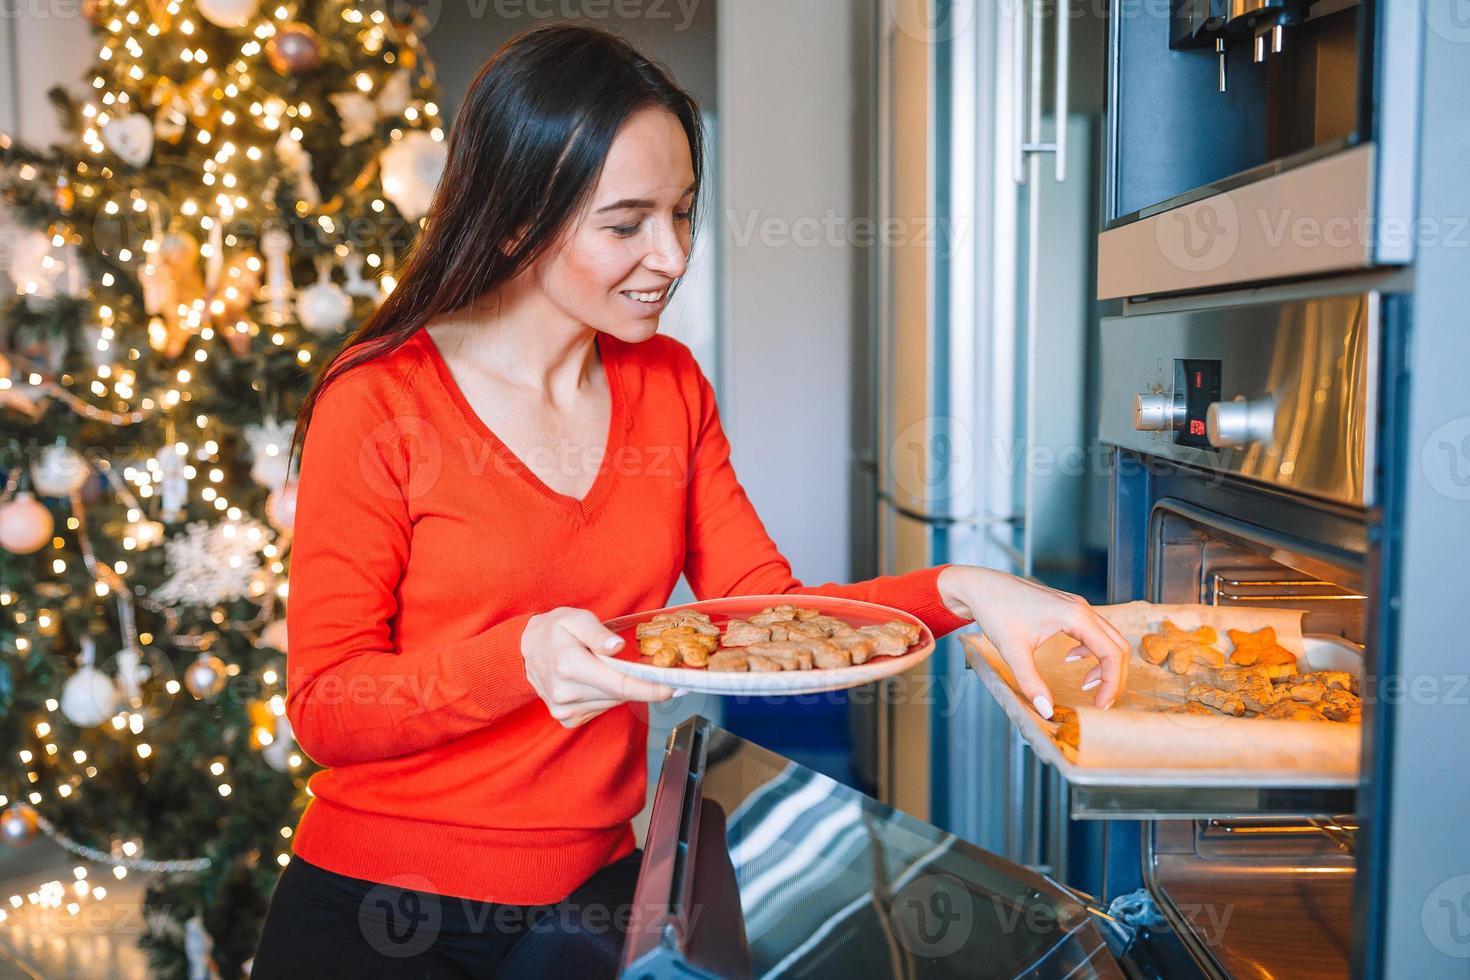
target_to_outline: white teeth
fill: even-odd
[[[645,292],[623,291],[623,294],[640,302],[652,304],[659,302],[664,294],[664,290],[653,292]]]

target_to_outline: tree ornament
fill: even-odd
[[[60,705],[63,715],[79,728],[90,728],[99,725],[116,713],[121,696],[113,679],[94,665],[95,641],[90,635],[82,638],[82,649],[79,666],[63,687]]]
[[[162,235],[158,240],[158,249],[139,267],[138,278],[143,290],[145,312],[162,318],[161,327],[150,323],[150,345],[170,359],[179,357],[198,325],[196,320],[187,314],[188,307],[203,306],[206,292],[200,267],[200,247],[198,241],[185,230]]]
[[[48,302],[60,293],[74,294],[72,285],[80,270],[78,257],[74,246],[68,243],[56,247],[54,236],[35,229],[9,231],[5,244],[7,257],[6,272],[18,290],[26,294],[28,304]]]
[[[379,120],[400,118],[411,102],[411,72],[400,69],[389,76],[376,97],[357,90],[328,95],[343,124],[340,141],[343,146],[353,145],[372,135]]]
[[[252,335],[249,322],[245,320],[240,320],[220,328],[220,332],[223,336],[232,354],[237,357],[244,357],[249,355]]]
[[[233,324],[243,315],[255,298],[261,283],[260,272],[262,265],[261,259],[252,252],[242,251],[233,254],[224,260],[217,279],[210,292],[209,305],[217,323]]]
[[[50,510],[37,500],[31,492],[23,491],[15,494],[12,499],[0,504],[0,547],[14,554],[29,554],[38,550],[51,540],[54,525]]]
[[[219,27],[229,29],[237,29],[247,26],[255,17],[259,8],[259,0],[198,0],[197,7],[201,15],[211,23]]]
[[[288,645],[287,619],[283,618],[278,618],[267,624],[262,630],[255,643],[256,647],[274,649],[286,654]]]
[[[32,479],[36,492],[43,496],[68,497],[83,486],[89,476],[89,468],[84,458],[72,448],[59,441],[43,451],[40,458],[32,467]]]
[[[274,491],[279,489],[289,480],[288,458],[296,424],[294,419],[283,421],[267,419],[261,422],[246,425],[244,431],[245,438],[251,450],[253,461],[250,475],[255,482]]]
[[[225,662],[217,656],[202,651],[198,658],[186,668],[184,682],[186,687],[195,698],[201,700],[212,697],[225,687],[228,679]]]
[[[290,234],[284,229],[277,226],[268,229],[261,235],[260,246],[266,261],[267,281],[263,296],[267,303],[266,321],[274,326],[281,326],[290,320],[289,302],[293,292],[287,258],[292,246]]]
[[[267,57],[273,69],[282,75],[305,73],[317,67],[321,60],[321,43],[315,32],[309,25],[299,22],[290,22],[281,26],[266,44]]]
[[[289,132],[283,132],[274,145],[275,152],[284,169],[295,176],[297,187],[297,198],[309,209],[316,208],[321,202],[320,191],[312,175],[312,157]]]
[[[204,925],[202,916],[197,913],[185,922],[184,937],[184,945],[188,969],[188,980],[219,980],[220,975],[212,956],[214,942]]]
[[[343,261],[346,278],[343,289],[349,296],[367,298],[377,301],[381,298],[381,287],[376,279],[365,279],[362,275],[364,260],[362,254],[355,249],[351,249]]]
[[[271,768],[279,772],[287,772],[290,768],[290,759],[296,748],[291,723],[285,714],[275,716],[275,724],[271,740],[261,749],[262,757]]]
[[[174,674],[171,662],[158,648],[150,646],[141,648],[129,646],[119,651],[104,667],[113,667],[120,696],[119,709],[138,714],[147,724],[163,717],[171,710],[174,696],[169,687]]]
[[[380,179],[384,194],[407,220],[416,221],[428,211],[435,190],[447,162],[447,148],[443,142],[434,138],[422,130],[410,130],[398,141],[383,150],[380,155]]]
[[[304,328],[317,336],[339,332],[352,313],[352,299],[331,279],[330,260],[329,256],[319,256],[316,261],[318,276],[316,283],[298,292],[296,300],[296,309],[298,318]]]
[[[183,517],[188,497],[188,480],[185,460],[174,442],[170,441],[157,452],[154,457],[158,462],[162,477],[159,484],[160,506],[160,517],[164,523],[175,523]]]
[[[279,531],[288,532],[293,529],[296,509],[297,493],[297,483],[291,480],[272,493],[267,500],[267,511],[271,524]]]
[[[35,808],[26,803],[16,803],[6,808],[0,815],[0,837],[7,845],[20,846],[28,843],[36,837],[39,827],[39,816]]]
[[[151,158],[154,141],[154,127],[152,122],[145,114],[136,112],[110,119],[102,128],[102,138],[104,145],[126,163],[135,168],[144,166]]]
[[[75,206],[75,193],[68,178],[64,173],[57,176],[53,198],[58,208],[64,212],[68,212]]]
[[[179,142],[188,124],[192,122],[201,130],[212,130],[222,112],[220,105],[211,97],[211,91],[219,77],[214,68],[208,68],[199,74],[180,82],[162,75],[157,79],[149,95],[149,101],[156,107],[154,115],[154,133],[156,138],[174,144]]]
[[[31,384],[31,374],[25,371],[15,372],[9,358],[0,352],[0,408],[12,408],[34,419],[42,413],[41,403],[47,396],[43,385]]]
[[[252,518],[239,521],[224,521],[215,525],[201,520],[189,524],[185,532],[174,536],[165,547],[170,578],[152,591],[152,599],[170,605],[194,604],[212,606],[242,598],[248,594],[253,576],[261,566],[260,550],[271,541],[272,536],[261,522]]]

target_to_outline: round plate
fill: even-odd
[[[625,638],[624,652],[614,656],[601,656],[611,667],[626,675],[672,687],[679,693],[695,692],[725,695],[754,694],[782,694],[830,691],[860,686],[905,671],[926,659],[934,651],[935,641],[931,631],[915,616],[894,608],[858,600],[801,594],[778,594],[720,598],[631,614],[605,622],[606,627]],[[861,665],[835,669],[818,669],[771,672],[729,672],[687,667],[656,667],[639,654],[635,627],[659,613],[694,609],[707,613],[716,626],[734,618],[747,618],[767,607],[783,604],[815,609],[856,626],[879,625],[897,618],[920,627],[920,639],[901,656],[876,657]]]

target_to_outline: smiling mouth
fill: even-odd
[[[642,303],[653,305],[661,302],[665,296],[667,291],[665,288],[657,291],[635,291],[629,290],[621,291],[621,294]]]

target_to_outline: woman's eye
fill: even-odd
[[[680,212],[676,212],[674,216],[676,220],[683,222],[689,220],[692,212],[691,210],[687,210]]]
[[[612,229],[619,237],[629,237],[636,232],[639,226],[637,223],[618,226],[613,226]]]

